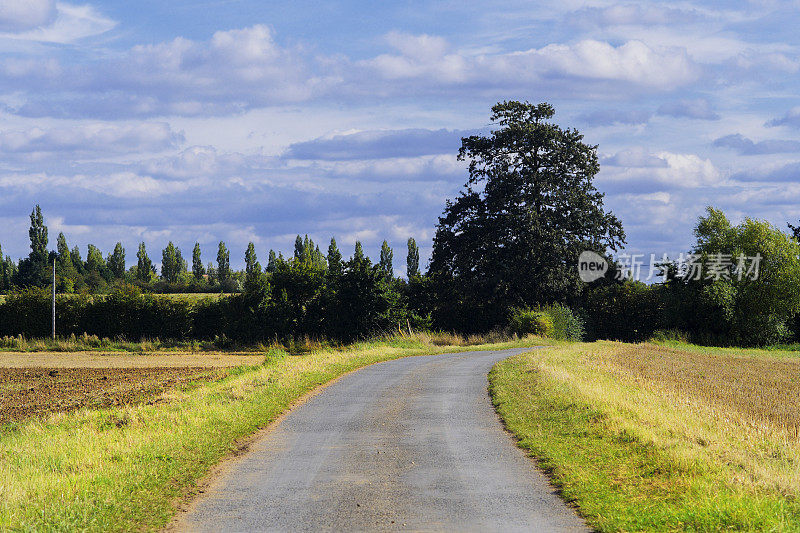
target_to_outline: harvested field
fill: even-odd
[[[99,408],[137,403],[155,403],[163,393],[199,380],[205,381],[218,379],[226,375],[227,371],[219,368],[183,367],[179,368],[0,368],[0,425],[10,422],[57,412],[68,412],[84,407]]]
[[[771,351],[605,342],[567,344],[514,357],[497,365],[490,376],[492,395],[503,420],[519,440],[520,446],[530,451],[546,467],[565,496],[576,503],[592,528],[603,531],[800,531],[800,448],[798,444],[800,416],[800,359],[796,353],[776,353]]]
[[[800,358],[771,357],[763,353],[759,356],[737,355],[733,349],[729,353],[707,354],[650,344],[618,345],[614,349],[601,352],[613,366],[643,383],[653,383],[684,398],[702,401],[715,407],[718,412],[746,423],[775,427],[787,430],[790,435],[798,437],[800,425]]]
[[[0,368],[156,368],[202,367],[209,368],[220,368],[260,364],[264,358],[264,354],[242,353],[211,353],[171,352],[134,354],[119,352],[0,352]]]

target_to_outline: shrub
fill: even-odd
[[[509,326],[513,333],[521,337],[530,334],[542,336],[552,336],[554,326],[552,318],[547,312],[543,311],[527,309],[513,309],[509,321]]]
[[[552,323],[552,332],[549,336],[556,339],[571,341],[579,341],[583,340],[585,333],[584,321],[572,311],[569,307],[559,304],[555,304],[541,309],[549,317]]]

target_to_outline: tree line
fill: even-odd
[[[30,216],[30,254],[17,263],[9,256],[3,256],[0,242],[0,292],[6,293],[27,289],[51,287],[55,263],[56,291],[62,294],[99,294],[108,293],[119,287],[133,285],[146,292],[161,293],[241,293],[247,281],[262,273],[270,275],[288,261],[308,262],[323,270],[330,268],[339,272],[342,268],[342,255],[333,237],[325,255],[311,238],[297,235],[293,256],[286,260],[281,252],[269,251],[267,266],[263,270],[257,256],[254,243],[248,243],[244,256],[245,268],[238,271],[230,267],[230,252],[224,240],[219,242],[215,262],[203,263],[201,246],[196,242],[193,248],[191,269],[181,250],[170,241],[161,252],[160,272],[149,255],[144,241],[138,245],[135,263],[126,269],[126,251],[121,242],[117,242],[113,251],[104,256],[97,246],[89,243],[85,261],[77,245],[70,249],[63,231],[58,235],[55,250],[48,250],[48,231],[41,208],[36,204]],[[407,278],[419,276],[419,249],[413,237],[408,239]],[[393,250],[384,239],[380,253],[380,261],[377,266],[389,278],[393,277]],[[363,246],[359,241],[355,243],[354,257],[364,257]]]
[[[764,259],[760,277],[738,277],[734,264],[714,267],[716,276],[687,277],[677,262],[666,261],[660,265],[665,281],[648,285],[622,276],[623,267],[612,256],[626,244],[621,221],[604,206],[604,196],[593,184],[599,168],[596,145],[585,144],[582,133],[551,122],[555,112],[551,105],[512,101],[492,106],[492,132],[464,138],[457,158],[468,163],[467,180],[459,196],[447,203],[436,227],[430,264],[422,273],[415,239],[408,240],[406,278],[394,276],[392,248],[384,240],[378,261],[373,263],[357,242],[351,258],[345,259],[333,238],[325,252],[310,238],[298,236],[291,256],[270,250],[265,267],[259,263],[253,243],[246,248],[244,271],[230,269],[230,253],[224,242],[218,244],[216,263],[202,264],[200,244],[193,246],[191,271],[179,248],[170,243],[163,249],[158,273],[143,243],[139,247],[135,264],[126,269],[125,250],[119,242],[107,257],[90,244],[85,261],[60,233],[55,251],[48,251],[47,229],[38,205],[31,214],[31,254],[16,264],[7,257],[2,260],[1,290],[12,291],[0,307],[0,335],[46,334],[49,314],[36,308],[47,305],[46,288],[55,262],[58,291],[83,295],[60,298],[61,334],[88,332],[106,336],[210,339],[222,337],[248,342],[303,335],[349,340],[400,328],[429,328],[470,333],[510,327],[536,323],[536,309],[560,309],[559,316],[577,316],[588,337],[643,341],[654,335],[670,335],[710,344],[762,345],[788,341],[800,331],[800,247],[797,238],[765,222],[748,219],[734,226],[721,211],[710,209],[695,227],[696,244],[690,251],[702,267],[711,268],[716,257],[759,256]],[[603,277],[589,284],[581,280],[576,263],[583,251],[594,251],[611,265]],[[231,297],[194,302],[170,300],[154,292],[235,292]]]

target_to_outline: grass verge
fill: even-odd
[[[397,338],[356,344],[345,349],[327,349],[300,356],[290,356],[281,351],[268,352],[263,365],[233,369],[225,379],[184,391],[174,390],[166,394],[162,402],[152,405],[137,405],[97,410],[86,409],[0,428],[0,530],[88,530],[93,531],[156,530],[167,525],[178,504],[212,466],[237,448],[236,442],[272,422],[304,393],[349,371],[372,363],[407,356],[480,349],[496,349],[543,344],[541,338],[477,346],[436,346],[420,338]]]
[[[490,392],[501,417],[520,445],[538,460],[568,501],[573,502],[592,527],[600,531],[666,531],[683,530],[800,531],[800,452],[796,428],[788,424],[784,407],[769,398],[796,395],[796,369],[786,369],[787,360],[766,351],[741,356],[719,351],[697,360],[700,350],[681,350],[659,346],[603,342],[588,344],[570,344],[513,357],[496,365],[490,375]],[[780,391],[766,391],[756,399],[746,393],[753,383],[762,387],[764,378]]]

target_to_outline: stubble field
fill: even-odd
[[[800,531],[800,449],[797,430],[800,425],[800,359],[795,352],[690,346],[599,342],[567,345],[516,356],[497,365],[491,375],[493,399],[507,427],[518,437],[520,446],[530,451],[550,474],[566,498],[574,502],[592,527],[601,531],[690,530]]]

